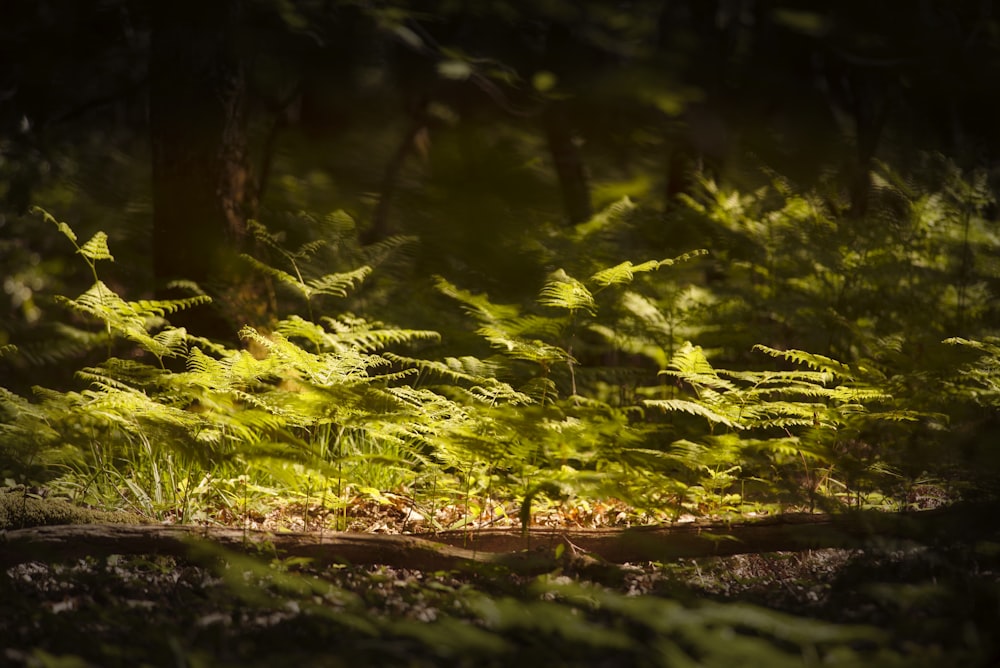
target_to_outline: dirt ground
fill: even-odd
[[[15,666],[265,666],[452,665],[625,666],[740,665],[910,665],[1000,666],[1000,544],[980,544],[938,549],[902,544],[874,544],[867,550],[828,550],[685,560],[676,563],[626,565],[621,581],[597,585],[566,571],[531,579],[497,571],[432,573],[381,567],[338,567],[319,570],[297,563],[269,564],[242,556],[202,555],[193,559],[113,557],[58,566],[31,562],[7,569],[0,587],[0,664]]]

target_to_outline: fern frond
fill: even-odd
[[[189,352],[186,362],[186,367],[189,372],[211,378],[223,377],[224,373],[225,365],[219,360],[207,355],[198,347],[192,347]]]
[[[91,260],[105,260],[114,261],[107,244],[107,234],[102,231],[98,231],[94,236],[78,249],[78,253]]]
[[[501,381],[495,381],[476,384],[465,387],[456,384],[438,385],[430,386],[437,393],[450,398],[460,405],[470,405],[479,404],[489,406],[509,405],[513,406],[528,405],[536,402],[528,394],[516,390],[510,385]],[[554,389],[550,397],[554,396]]]
[[[362,256],[365,263],[371,265],[376,265],[382,263],[390,256],[396,253],[403,248],[415,246],[419,239],[418,237],[409,235],[395,235],[364,247],[362,250]]]
[[[760,344],[755,344],[752,349],[759,351],[776,358],[780,358],[840,377],[853,377],[854,374],[849,366],[836,360],[822,355],[794,349],[786,350],[779,350]]]
[[[695,442],[685,439],[681,439],[671,442],[666,451],[666,456],[675,461],[693,470],[700,468],[705,460],[708,448],[705,444]]]
[[[208,296],[197,282],[179,279],[170,281],[166,285],[167,288],[172,290],[185,291],[189,292],[194,295],[203,296]]]
[[[694,345],[689,342],[685,342],[683,346],[676,351],[670,362],[670,369],[674,371],[678,374],[707,375],[716,376],[716,371],[708,361],[702,348]]]
[[[316,295],[329,295],[339,297],[345,297],[366,279],[372,270],[370,266],[364,266],[349,272],[327,274],[317,279],[313,279],[306,282],[307,292],[307,298]]]
[[[658,400],[643,400],[642,404],[647,407],[660,409],[665,412],[683,412],[704,418],[714,423],[720,424],[733,429],[741,429],[746,428],[732,419],[713,410],[702,403],[680,399],[660,399]]]
[[[535,403],[535,399],[531,395],[530,387],[526,386],[521,392],[506,383],[500,382],[494,382],[474,386],[469,389],[469,393],[480,401],[492,406],[503,404],[507,404],[515,406]],[[554,391],[550,396],[555,396]]]
[[[72,309],[102,321],[110,331],[113,331],[138,344],[159,358],[175,356],[183,352],[182,347],[176,345],[175,335],[166,336],[159,340],[148,334],[149,318],[158,316],[196,304],[202,304],[210,301],[207,297],[201,296],[177,300],[126,302],[99,279],[92,287],[74,300],[63,297],[56,297],[58,302]]]
[[[423,343],[440,341],[440,334],[430,330],[416,330],[383,328],[353,332],[336,337],[338,343],[349,346],[361,352],[372,353],[384,350],[390,346],[409,345],[419,342]]]
[[[689,261],[708,254],[707,249],[697,249],[672,258],[660,260],[651,260],[635,265],[630,261],[623,262],[615,266],[601,270],[592,275],[589,280],[603,287],[614,285],[626,284],[632,282],[636,273],[651,272],[663,267]]]
[[[670,324],[662,312],[651,299],[632,291],[626,291],[622,296],[621,306],[646,328],[661,334],[669,335],[672,331]]]
[[[97,367],[86,367],[77,371],[75,375],[82,380],[86,381],[95,386],[108,391],[135,392],[140,392],[128,383],[108,375],[104,369]]]
[[[873,412],[868,415],[874,419],[882,420],[890,422],[916,422],[927,418],[929,414],[919,411],[905,410],[901,410],[881,411]],[[943,414],[940,418],[947,419]]]
[[[589,280],[603,287],[630,283],[633,279],[635,273],[642,272],[647,272],[655,270],[662,266],[661,262],[654,260],[635,265],[630,261],[623,262],[615,266],[601,270],[592,275]]]
[[[158,345],[169,351],[170,357],[180,357],[185,355],[187,351],[187,333],[185,328],[180,328],[168,327],[157,333],[153,338]]]
[[[85,380],[105,380],[110,383],[121,383],[132,388],[157,387],[163,380],[169,376],[169,372],[161,368],[133,360],[114,358],[109,358],[96,367],[86,367],[76,372],[77,376]]]
[[[774,456],[779,460],[791,460],[800,461],[804,459],[814,462],[825,461],[828,457],[810,448],[797,436],[785,436],[787,437],[764,439],[743,439],[742,448],[744,452],[751,453],[755,452],[764,453]]]
[[[408,387],[392,387],[385,390],[389,394],[407,404],[418,409],[421,417],[432,422],[438,419],[446,419],[452,415],[465,413],[460,407],[441,395],[427,389]]]
[[[573,236],[577,242],[584,242],[597,235],[607,231],[611,228],[624,222],[627,218],[637,207],[628,196],[612,203],[596,214],[588,221],[576,226]]]
[[[281,284],[289,287],[297,291],[304,297],[308,299],[310,292],[309,287],[297,277],[282,270],[261,261],[248,254],[241,254],[240,258],[246,262],[255,270],[278,281]]]
[[[249,340],[269,351],[273,349],[276,345],[274,340],[250,326],[244,326],[239,330],[238,335],[241,340]]]
[[[397,371],[385,372],[381,372],[371,375],[372,380],[385,384],[389,384],[398,383],[409,379],[419,374],[418,369],[409,368]],[[383,356],[374,358],[384,361]]]
[[[296,260],[305,260],[316,254],[325,247],[329,245],[327,239],[317,239],[302,244],[296,251],[287,254]]]
[[[520,310],[516,305],[501,305],[493,304],[486,295],[477,295],[456,286],[440,276],[435,276],[435,288],[443,294],[459,302],[469,314],[481,323],[497,323],[514,319],[518,317]]]
[[[206,295],[199,295],[187,298],[164,300],[143,300],[127,302],[132,311],[141,317],[157,316],[164,317],[175,312],[211,303],[212,299]]]
[[[426,377],[457,383],[477,384],[492,381],[498,365],[484,362],[475,357],[447,358],[444,362],[400,356],[392,353],[384,353],[383,356],[395,363],[413,367]]]
[[[385,327],[380,323],[367,321],[363,319],[344,316],[337,318],[323,317],[322,322],[326,325],[327,329],[315,323],[294,315],[276,324],[275,331],[290,339],[300,338],[308,341],[326,351],[341,351],[352,350],[369,353],[383,350],[391,346],[406,345],[440,341],[440,334],[430,330],[414,330]]]
[[[332,346],[331,335],[319,324],[296,315],[292,315],[280,321],[275,326],[275,330],[289,339],[301,339],[321,348],[328,348]]]
[[[661,346],[651,342],[647,336],[631,336],[607,326],[594,323],[587,326],[587,330],[600,336],[602,340],[616,349],[630,354],[641,355],[651,360],[661,369],[668,364],[667,354]],[[607,372],[619,373],[625,369],[613,369],[606,367],[602,369]],[[645,373],[640,369],[632,369],[633,372]]]
[[[876,388],[841,385],[834,389],[831,398],[838,403],[866,403],[890,401],[893,397],[886,392]]]
[[[717,392],[735,391],[737,389],[735,384],[719,375],[709,362],[702,348],[687,342],[671,358],[668,369],[660,371],[659,375],[677,378],[692,385],[700,392],[707,389]]]
[[[33,215],[41,215],[44,221],[54,224],[60,232],[70,240],[75,245],[78,239],[75,233],[68,224],[59,221],[53,216],[45,210],[37,206],[32,206],[28,211]]]
[[[562,269],[556,271],[542,289],[538,300],[541,305],[557,308],[561,308],[574,312],[583,309],[592,315],[596,315],[597,307],[592,294],[581,282],[567,275]]]
[[[834,377],[831,373],[824,371],[792,370],[784,371],[734,371],[719,369],[718,374],[753,385],[757,389],[762,390],[774,386],[781,388],[788,387],[794,387],[798,385],[809,386],[822,386],[832,381]]]
[[[544,365],[548,365],[575,360],[563,349],[538,340],[527,341],[523,339],[510,337],[507,332],[499,328],[486,326],[479,329],[477,333],[482,336],[495,348],[499,350],[505,355],[514,359],[519,359]]]
[[[247,219],[247,229],[255,241],[271,248],[280,250],[283,239],[282,235],[278,233],[273,233],[262,223],[255,219]]]
[[[985,337],[980,340],[976,340],[959,337],[949,337],[942,342],[946,344],[966,347],[981,351],[995,357],[1000,357],[1000,339],[989,337]]]

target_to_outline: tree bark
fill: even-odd
[[[239,37],[242,0],[219,0],[209,3],[186,0],[153,3],[150,60],[150,123],[153,188],[153,261],[155,277],[161,291],[173,280],[190,280],[218,297],[214,313],[181,314],[182,325],[198,325],[206,335],[232,338],[257,301],[245,281],[239,279],[238,253],[246,246],[247,219],[253,215],[254,200],[246,134],[246,81]]]

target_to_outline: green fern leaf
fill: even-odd
[[[324,239],[319,239],[302,244],[294,253],[287,254],[296,260],[305,260],[315,255],[321,250],[328,245],[328,241]]]
[[[114,261],[107,244],[107,235],[104,231],[99,231],[76,252],[92,260],[105,260]]]
[[[546,343],[540,340],[527,340],[510,337],[504,330],[494,327],[483,327],[476,331],[482,336],[495,348],[499,350],[505,355],[512,358],[547,365],[563,362],[574,361],[571,356],[563,349]]]
[[[171,357],[179,357],[185,355],[187,351],[187,333],[185,328],[177,328],[169,327],[156,334],[153,338],[156,343],[164,349],[168,350]]]
[[[799,350],[778,350],[761,344],[757,344],[752,348],[776,358],[782,358],[818,370],[842,377],[852,377],[854,374],[849,366],[826,356]]]
[[[75,233],[69,225],[63,222],[56,220],[50,213],[38,206],[32,206],[29,211],[34,215],[40,215],[45,221],[53,224],[57,227],[58,231],[68,238],[75,245],[78,239]]]
[[[462,304],[466,311],[481,323],[497,323],[512,320],[518,317],[520,310],[517,306],[492,304],[486,295],[477,295],[457,287],[440,276],[435,276],[435,286],[438,291]]]
[[[626,220],[630,213],[636,209],[636,204],[627,196],[614,202],[596,214],[588,221],[576,226],[574,233],[575,240],[579,242],[586,241],[595,236],[605,232]]]
[[[282,270],[265,263],[247,254],[241,254],[240,258],[246,262],[257,271],[276,280],[280,283],[294,289],[308,299],[311,294],[310,289],[305,284],[296,277]]]
[[[372,270],[370,266],[363,266],[350,272],[328,274],[316,279],[307,281],[308,291],[308,297],[317,294],[323,294],[341,297],[346,297],[350,292],[363,282]]]
[[[395,235],[370,245],[363,247],[361,257],[365,263],[371,265],[378,265],[382,263],[390,256],[405,253],[404,257],[411,255],[419,240],[417,236],[403,235]]]
[[[603,287],[614,285],[630,283],[633,279],[635,273],[653,271],[660,267],[662,263],[654,260],[635,265],[630,261],[621,263],[613,267],[607,268],[597,272],[590,277],[590,281],[595,283]]]
[[[592,315],[596,314],[597,307],[592,294],[581,282],[567,275],[561,268],[553,276],[542,289],[540,294],[539,303],[546,306],[566,309],[572,312],[579,310],[585,310]]]
[[[659,375],[673,377],[690,384],[705,398],[704,391],[710,390],[716,393],[733,391],[737,389],[736,385],[725,378],[721,378],[709,362],[702,348],[686,342],[674,355],[670,362],[667,370],[660,371]]]
[[[714,423],[721,424],[733,429],[743,429],[744,427],[730,418],[715,411],[701,403],[679,399],[666,399],[664,400],[643,400],[643,405],[669,412],[683,412],[702,417]]]
[[[141,317],[151,316],[164,317],[175,312],[211,303],[212,299],[206,295],[198,295],[193,297],[167,300],[143,300],[127,302],[129,308],[137,315]]]

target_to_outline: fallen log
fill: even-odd
[[[526,533],[502,529],[484,529],[476,531],[451,531],[434,534],[430,539],[443,543],[482,552],[506,552],[569,544],[579,551],[595,555],[609,562],[669,561],[673,559],[829,548],[862,548],[879,539],[904,540],[933,544],[984,539],[1000,532],[1000,503],[962,503],[930,510],[891,513],[875,510],[851,511],[835,514],[790,513],[731,523],[696,522],[626,528],[578,529],[532,529]]]
[[[111,555],[158,555],[183,557],[206,552],[206,544],[243,552],[256,553],[263,557],[289,558],[293,557],[309,559],[318,566],[338,563],[361,564],[378,564],[427,570],[451,569],[463,564],[489,564],[503,561],[497,553],[479,553],[413,536],[357,533],[276,533],[219,527],[200,527],[188,525],[146,525],[87,524],[32,527],[0,533],[0,568],[28,561],[70,561],[89,556],[104,557]]]
[[[620,529],[533,529],[523,534],[516,530],[490,530],[414,535],[394,535],[338,532],[276,533],[217,527],[100,524],[41,526],[0,532],[0,568],[30,561],[62,561],[113,555],[165,555],[183,557],[205,550],[205,544],[275,558],[303,557],[320,566],[336,563],[377,564],[430,571],[501,566],[522,574],[544,573],[561,565],[589,566],[601,562],[616,564],[738,554],[830,548],[862,548],[879,539],[910,540],[927,543],[996,539],[1000,528],[1000,508],[995,504],[963,504],[934,510],[904,513],[869,511],[829,515],[791,514],[731,524],[681,524]]]

